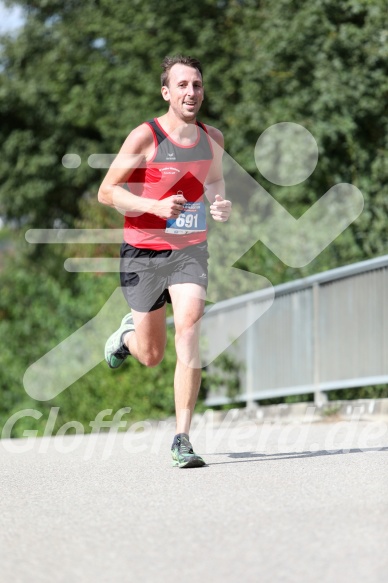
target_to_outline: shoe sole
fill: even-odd
[[[180,464],[178,461],[173,461],[173,467],[178,467],[182,469],[185,468],[189,468],[202,467],[206,465],[205,461],[201,459],[196,458],[198,459],[193,459],[186,462]]]
[[[112,366],[109,361],[105,358],[105,361],[110,369],[112,370],[116,370],[117,369],[123,364],[124,360],[123,360],[116,366]]]
[[[109,368],[114,370],[115,369],[119,368],[123,363],[125,359],[122,359],[120,363],[115,366],[112,366],[110,362],[110,359],[112,355],[111,351],[107,349],[107,347],[110,341],[111,337],[115,335],[117,332],[113,333],[106,343],[104,353],[105,360],[109,367]]]
[[[110,369],[116,369],[120,367],[126,359],[126,358],[122,359],[116,366],[112,366],[110,363],[109,358],[112,354],[110,350],[108,352],[107,347],[111,338],[116,335],[119,330],[126,324],[128,325],[134,330],[133,320],[130,312],[129,314],[125,315],[122,320],[120,326],[108,339],[105,345],[104,355],[106,363],[107,363]],[[129,319],[132,321],[128,322],[128,320]],[[132,330],[127,330],[130,331]]]

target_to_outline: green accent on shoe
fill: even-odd
[[[120,327],[110,336],[105,345],[105,359],[109,367],[113,369],[120,367],[129,354],[130,354],[123,342],[123,335],[134,330],[133,318],[131,312],[130,312],[122,319]]]
[[[184,434],[177,436],[171,448],[171,453],[173,461],[172,465],[175,467],[186,468],[201,467],[206,465],[204,460],[199,456],[194,453],[192,446],[190,442]]]

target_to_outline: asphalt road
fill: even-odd
[[[388,555],[388,423],[350,421],[346,422],[282,425],[247,422],[199,427],[191,437],[197,452],[203,454],[208,464],[205,468],[182,470],[170,466],[171,427],[164,423],[155,429],[146,425],[144,432],[107,433],[98,435],[33,438],[0,441],[0,514],[1,518],[0,551],[0,580],[14,583],[99,582],[233,583],[322,582],[383,583],[387,581]]]

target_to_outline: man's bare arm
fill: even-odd
[[[210,212],[214,220],[221,222],[227,221],[231,212],[231,202],[225,199],[225,184],[223,176],[222,159],[224,148],[224,141],[222,133],[215,128],[208,126],[208,133],[212,143],[213,151],[213,161],[205,183],[205,194],[211,204],[210,207]]]
[[[154,145],[152,131],[146,124],[142,124],[130,133],[108,171],[98,191],[98,199],[101,203],[112,207],[125,215],[139,215],[147,212],[164,219],[173,218],[179,215],[186,200],[180,195],[176,195],[160,200],[149,199],[138,196],[123,187],[135,170],[145,164],[147,157],[152,154]]]

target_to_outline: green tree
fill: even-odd
[[[388,14],[385,0],[223,0],[199,0],[195,3],[161,0],[84,0],[10,0],[7,4],[24,6],[27,21],[18,35],[2,37],[0,55],[0,136],[2,147],[0,162],[0,215],[22,227],[80,226],[85,228],[120,227],[123,217],[94,202],[103,171],[91,168],[86,160],[91,153],[115,153],[130,130],[142,121],[165,111],[165,103],[158,97],[160,64],[166,54],[189,53],[204,61],[206,95],[201,119],[223,129],[227,151],[297,218],[333,184],[348,181],[358,186],[365,196],[365,209],[359,219],[305,269],[294,269],[284,264],[261,243],[256,243],[238,262],[237,267],[264,275],[274,284],[386,252],[387,177]],[[63,268],[64,258],[76,252],[74,247],[28,245],[21,238],[12,244],[14,253],[1,270],[0,331],[6,345],[0,356],[1,419],[22,406],[32,406],[22,386],[22,376],[28,365],[96,314],[118,282],[114,275],[68,274]],[[40,408],[61,403],[61,421],[79,417],[87,425],[96,410],[130,405],[138,417],[172,412],[172,379],[174,352],[170,342],[165,363],[158,370],[147,370],[134,363],[113,373],[100,365],[51,403],[38,404]],[[308,180],[295,187],[274,187],[259,174],[252,154],[259,134],[272,124],[283,121],[298,122],[312,132],[318,143],[320,156],[317,168]],[[91,247],[77,246],[77,256],[116,256],[115,246]],[[233,295],[246,291],[227,279],[224,269],[215,269],[215,280]],[[246,203],[234,206],[243,226],[230,245],[238,249],[238,236],[245,236]],[[249,202],[248,211],[252,225],[259,224],[266,211]],[[64,168],[61,158],[69,152],[79,155],[82,163],[76,168]],[[239,185],[232,185],[235,196]]]
[[[79,212],[78,203],[85,192],[96,192],[102,173],[91,169],[86,162],[90,154],[101,152],[115,153],[131,128],[152,115],[159,115],[165,108],[162,98],[158,100],[160,64],[165,54],[190,51],[199,52],[202,57],[208,40],[222,14],[214,2],[203,0],[189,5],[179,0],[173,4],[166,1],[128,2],[108,0],[87,0],[83,3],[51,1],[9,3],[23,5],[26,10],[26,24],[17,37],[3,38],[0,64],[2,72],[0,76],[0,134],[4,153],[0,165],[0,207],[2,214],[39,227],[52,227],[55,223],[70,226]],[[68,152],[77,154],[83,159],[79,168],[70,170],[62,166],[62,157]],[[178,14],[185,15],[178,27]],[[202,19],[205,11],[209,19]]]
[[[385,218],[387,211],[387,152],[388,120],[386,100],[388,73],[388,14],[385,0],[299,1],[281,0],[277,3],[246,1],[242,11],[238,3],[229,3],[228,13],[238,25],[234,48],[239,57],[239,75],[235,77],[234,107],[228,118],[228,129],[236,138],[227,142],[229,152],[265,186],[294,216],[298,217],[336,182],[350,182],[361,190],[365,199],[365,209],[357,221],[315,261],[302,271],[301,275],[383,254],[387,248]],[[255,165],[251,150],[259,133],[272,124],[284,121],[298,122],[311,131],[318,143],[320,155],[316,170],[306,182],[294,187],[277,187],[261,177]],[[276,260],[258,244],[244,260],[252,269],[258,268],[264,255],[271,271],[283,271],[284,281],[294,274],[276,264]]]

